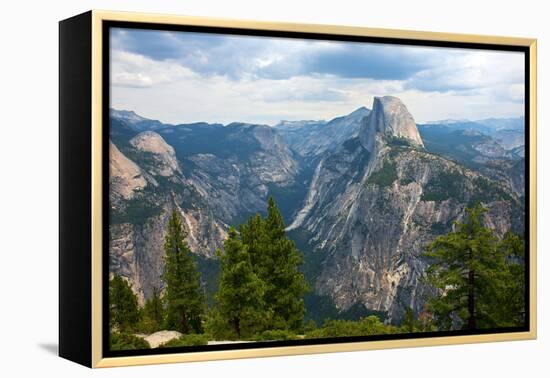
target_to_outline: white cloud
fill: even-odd
[[[406,87],[412,89],[441,92],[478,90],[496,86],[520,84],[524,82],[524,58],[523,53],[463,50],[459,55],[455,50],[441,55],[442,59],[434,66],[417,73],[407,80]]]
[[[201,121],[227,123],[235,121],[274,124],[281,120],[316,119],[328,119],[348,113],[360,106],[372,107],[372,96],[395,95],[402,99],[418,122],[449,118],[463,118],[478,119],[492,117],[511,117],[523,114],[524,89],[523,55],[519,53],[432,48],[406,48],[407,52],[402,54],[392,50],[380,50],[385,60],[412,57],[417,63],[423,58],[429,63],[411,76],[398,79],[377,79],[353,76],[359,67],[353,64],[346,68],[350,74],[341,75],[336,68],[333,73],[306,73],[292,61],[294,56],[299,60],[307,59],[307,53],[320,54],[342,62],[342,57],[337,56],[339,45],[333,42],[310,42],[272,39],[261,45],[252,40],[245,43],[246,49],[242,52],[238,49],[240,38],[231,38],[231,49],[226,44],[220,43],[212,47],[217,53],[200,48],[188,52],[192,58],[192,66],[186,66],[182,61],[170,56],[162,59],[116,49],[111,51],[112,107],[133,110],[144,116],[170,123],[184,123]],[[233,62],[239,63],[225,70],[208,69],[196,70],[200,64],[224,66]],[[238,57],[222,59],[229,51]],[[349,58],[359,57],[346,48]],[[164,40],[168,47],[172,36]],[[164,50],[156,53],[168,55]],[[236,69],[245,70],[238,75]],[[258,70],[263,70],[265,74],[258,74]]]
[[[155,61],[149,58],[137,54],[114,50],[111,53],[111,82],[113,86],[138,87],[150,87],[161,84],[197,77],[199,76],[189,69],[176,62],[170,61]]]

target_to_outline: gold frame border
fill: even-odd
[[[91,261],[92,281],[92,367],[111,367],[182,362],[193,362],[214,360],[340,352],[381,349],[506,341],[537,339],[536,275],[537,211],[537,162],[537,136],[536,132],[537,112],[537,43],[536,39],[511,37],[442,33],[419,31],[329,25],[285,23],[184,16],[104,11],[92,10],[92,123],[91,127],[92,145],[92,253]],[[529,111],[530,123],[530,233],[529,237],[530,245],[529,255],[530,259],[530,330],[526,332],[442,337],[313,345],[183,353],[177,353],[123,357],[102,357],[102,190],[102,57],[102,21],[122,21],[182,25],[207,26],[262,30],[283,31],[394,38],[417,40],[509,45],[529,47],[530,56],[530,107]]]

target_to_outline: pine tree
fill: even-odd
[[[483,215],[486,210],[480,204],[468,209],[465,223],[455,223],[456,230],[447,235],[436,238],[427,248],[426,256],[433,262],[427,270],[427,278],[429,283],[439,290],[441,295],[429,300],[428,308],[435,316],[440,329],[454,329],[459,327],[469,330],[507,326],[510,322],[510,312],[507,308],[506,301],[512,301],[522,307],[524,302],[522,297],[517,297],[518,289],[513,287],[521,277],[513,275],[513,269],[509,259],[510,253],[503,251],[506,247],[498,241],[493,231],[483,225]]]
[[[239,230],[243,244],[245,244],[249,253],[252,265],[256,273],[261,277],[265,277],[267,274],[266,270],[273,264],[271,257],[265,251],[266,247],[270,242],[266,229],[265,221],[258,213],[254,216],[250,217],[246,223],[240,225]]]
[[[234,333],[237,339],[249,337],[261,330],[266,317],[265,306],[263,299],[265,289],[264,284],[258,277],[253,269],[247,247],[242,242],[235,229],[231,228],[224,244],[224,254],[220,253],[221,263],[221,274],[218,292],[216,296],[219,314],[224,319],[225,323]]]
[[[185,239],[187,235],[182,226],[180,218],[174,209],[169,221],[164,245],[165,255],[165,263],[164,272],[162,277],[166,285],[166,325],[171,329],[177,330],[185,334],[202,332],[202,320],[205,309],[204,293],[201,291],[199,275],[188,245]]]
[[[139,310],[137,298],[127,281],[120,276],[115,274],[109,283],[109,297],[110,329],[115,329],[120,332],[127,332],[132,330],[140,319]]]
[[[404,332],[411,333],[418,331],[420,327],[416,318],[414,312],[411,308],[407,308],[405,312],[405,315],[401,325],[402,329],[403,327]]]
[[[500,273],[497,299],[495,305],[496,310],[494,315],[498,322],[501,326],[514,327],[524,324],[525,320],[525,246],[523,238],[508,231],[497,247],[498,252],[505,258],[507,269],[503,269]]]
[[[148,327],[154,332],[160,330],[164,324],[164,317],[165,313],[164,309],[163,300],[158,289],[154,287],[152,297],[146,301],[144,306],[143,311],[144,318],[146,318]]]
[[[286,329],[298,332],[302,330],[305,310],[303,295],[307,292],[308,288],[304,275],[299,271],[299,267],[302,263],[303,259],[301,254],[297,249],[292,241],[286,237],[283,217],[271,196],[268,201],[267,217],[263,219],[258,215],[252,218],[245,224],[240,227],[243,242],[249,249],[253,266],[259,277],[266,284],[266,289],[264,299],[271,316],[268,329]]]

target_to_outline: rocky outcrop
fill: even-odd
[[[199,153],[187,154],[186,144],[179,144],[179,159],[174,147],[167,142],[162,134],[171,136],[173,141],[181,141],[183,136],[187,135],[182,126],[170,126],[157,132],[145,131],[124,140],[119,140],[125,151],[133,160],[128,159],[112,142],[115,178],[111,182],[112,192],[124,194],[118,198],[111,198],[112,215],[110,229],[110,271],[128,279],[141,302],[150,297],[155,289],[162,288],[163,255],[164,235],[169,216],[174,209],[179,212],[187,233],[187,241],[193,253],[208,258],[214,258],[217,250],[221,248],[226,237],[229,225],[236,224],[250,214],[264,210],[271,185],[284,187],[293,183],[298,170],[298,165],[287,146],[273,129],[267,126],[242,124],[234,124],[223,128],[216,128],[219,139],[211,140],[230,145],[242,144],[249,149],[244,151],[237,148],[229,155],[218,155],[214,153]],[[192,140],[190,147],[197,141]]]
[[[478,190],[478,180],[484,180],[481,176],[447,160],[417,150],[407,151],[397,151],[392,147],[383,149],[371,173],[365,171],[363,176],[350,177],[343,185],[338,183],[344,179],[329,163],[320,170],[321,183],[318,198],[323,199],[334,198],[334,201],[322,201],[314,206],[314,210],[304,221],[301,227],[313,235],[317,252],[325,255],[323,268],[316,283],[317,293],[331,296],[340,309],[346,309],[357,303],[363,303],[368,309],[385,312],[390,321],[399,321],[407,308],[413,308],[417,314],[424,308],[426,288],[420,280],[427,265],[421,254],[428,242],[438,235],[449,232],[454,221],[462,218],[466,205],[484,197],[488,209],[487,225],[496,229],[500,235],[513,227],[515,203],[510,203],[502,197]],[[333,185],[347,188],[339,193],[332,190]],[[358,159],[363,152],[356,152]],[[331,181],[325,182],[326,176]]]
[[[124,199],[129,199],[133,197],[135,191],[144,188],[147,184],[140,168],[132,161],[122,154],[116,146],[110,140],[109,145],[109,163],[110,191],[111,197],[120,197]]]
[[[309,245],[322,264],[315,286],[316,293],[330,296],[341,311],[360,303],[370,310],[386,313],[388,321],[399,322],[407,308],[412,308],[417,314],[423,310],[426,295],[430,290],[421,280],[427,264],[422,255],[425,247],[435,236],[451,231],[453,222],[463,218],[466,206],[481,200],[489,209],[485,222],[502,236],[508,229],[522,229],[521,206],[517,197],[500,185],[465,167],[425,150],[414,121],[400,101],[394,98],[375,99],[373,111],[363,125],[358,138],[348,140],[336,151],[323,157],[315,171],[305,204],[288,229],[302,232],[309,236]]]
[[[417,128],[414,119],[400,99],[390,96],[383,97],[375,97],[371,114],[364,121],[359,133],[359,137],[362,144],[369,152],[375,152],[375,148],[380,144],[383,144],[387,138],[401,138],[415,145],[423,147],[424,145]]]
[[[422,140],[413,118],[403,103],[393,96],[374,99],[372,112],[365,108],[327,122],[304,122],[294,125],[285,124],[275,127],[238,123],[225,126],[205,123],[172,126],[155,123],[126,114],[132,122],[122,119],[111,122],[111,132],[119,148],[112,144],[110,255],[110,270],[127,278],[142,301],[150,296],[155,288],[162,288],[163,244],[164,232],[169,214],[175,208],[181,215],[188,235],[187,240],[193,253],[214,259],[216,249],[221,249],[229,226],[239,224],[253,213],[265,211],[267,197],[274,192],[287,202],[286,206],[298,210],[292,217],[288,230],[303,236],[309,249],[306,264],[316,264],[314,289],[316,294],[330,297],[341,311],[362,303],[368,310],[386,313],[388,321],[398,323],[407,308],[422,311],[429,288],[421,280],[428,262],[421,256],[426,244],[438,235],[449,232],[454,221],[462,219],[466,207],[480,200],[488,209],[485,222],[501,235],[508,230],[523,230],[523,203],[518,195],[524,177],[514,161],[479,170],[475,157],[486,156],[485,168],[503,151],[493,141],[463,132],[460,136],[467,139],[466,152],[459,144],[448,156],[434,154],[429,146],[436,145],[439,137],[432,125],[431,145]],[[465,155],[471,166],[465,167],[460,161]],[[154,124],[154,131],[140,129]],[[300,184],[304,194],[295,195]]]
[[[364,107],[357,109],[353,112],[345,116],[335,118],[329,121],[311,121],[283,122],[275,126],[275,129],[280,132],[283,138],[290,148],[302,157],[307,158],[314,158],[320,156],[326,152],[333,150],[345,141],[357,135],[363,119],[369,115],[370,110]]]
[[[172,340],[180,338],[182,335],[179,331],[162,330],[164,331],[159,331],[147,336],[144,336],[143,339],[148,342],[151,348],[157,348],[162,345]]]
[[[197,153],[185,156],[183,162],[187,162],[194,168],[185,173],[191,183],[206,200],[217,217],[226,224],[233,224],[252,214],[265,211],[265,205],[271,189],[275,188],[285,188],[293,185],[300,169],[299,165],[292,153],[275,130],[265,125],[256,125],[236,123],[227,126],[216,134],[218,144],[235,146],[229,154],[222,150],[205,150],[205,153]],[[173,138],[178,137],[178,133],[169,137]]]
[[[129,143],[139,151],[144,153],[151,159],[147,163],[149,173],[154,176],[158,175],[168,177],[181,172],[176,156],[174,148],[166,143],[166,142],[158,133],[151,131],[144,131],[132,138]]]

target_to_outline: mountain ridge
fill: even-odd
[[[111,117],[112,157],[122,162],[123,172],[113,170],[119,186],[125,184],[123,196],[119,188],[113,192],[110,250],[112,257],[111,272],[128,278],[141,301],[149,298],[154,289],[161,287],[163,230],[169,213],[175,208],[182,216],[192,251],[203,261],[215,261],[215,251],[221,248],[229,226],[238,224],[254,213],[264,211],[268,196],[275,196],[288,222],[287,230],[304,249],[305,265],[313,284],[315,294],[333,301],[338,311],[343,313],[357,305],[387,316],[389,322],[398,323],[408,307],[418,314],[423,308],[423,296],[430,291],[419,280],[427,264],[421,256],[423,243],[452,228],[452,222],[463,217],[465,207],[475,200],[481,200],[490,208],[485,222],[501,234],[509,229],[521,229],[521,220],[518,213],[522,206],[516,191],[521,182],[521,175],[507,175],[521,160],[513,160],[498,168],[498,180],[484,172],[486,161],[469,168],[444,153],[434,154],[430,149],[434,142],[427,143],[406,107],[398,98],[374,99],[372,110],[362,107],[349,114],[321,124],[313,122],[285,130],[276,127],[235,122],[227,125],[203,123],[168,125],[144,119],[128,120]],[[493,143],[492,136],[478,143]],[[467,137],[478,138],[477,134],[466,133]]]

